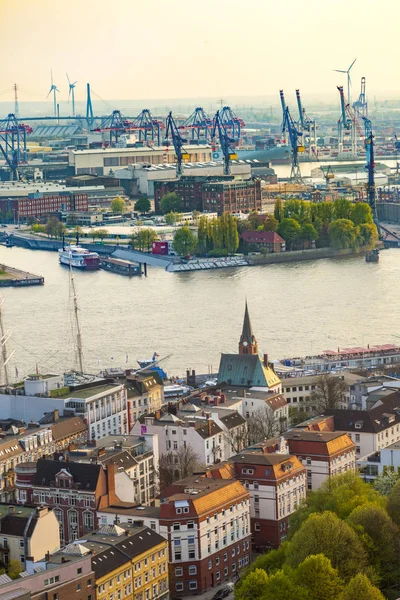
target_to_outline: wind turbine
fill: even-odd
[[[54,101],[54,115],[56,118],[57,114],[57,92],[59,92],[59,90],[53,82],[53,78],[52,71],[51,69],[51,86],[48,95],[47,94],[46,99],[53,91]]]
[[[350,90],[351,86],[351,82],[350,71],[356,61],[356,59],[354,59],[350,66],[347,70],[335,70],[333,71],[347,74],[348,94],[348,104],[351,106]]]
[[[67,73],[66,74],[69,86],[69,89],[68,102],[72,93],[72,116],[75,117],[75,101],[74,92],[75,86],[77,82],[71,83],[69,77]]]

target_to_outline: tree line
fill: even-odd
[[[259,556],[236,585],[235,600],[381,600],[398,597],[400,581],[400,483],[397,477],[379,476],[374,486],[363,481],[358,473],[347,472],[330,478],[316,491],[309,493],[306,500],[290,518],[289,537],[278,549]]]

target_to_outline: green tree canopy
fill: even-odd
[[[368,203],[364,202],[358,202],[351,205],[351,212],[348,218],[352,220],[355,225],[368,224],[373,224],[373,217],[371,209]]]
[[[376,477],[374,481],[374,489],[378,491],[382,496],[388,496],[392,491],[394,487],[399,480],[400,476],[398,472],[393,471],[389,470]]]
[[[365,246],[369,249],[374,248],[379,237],[379,236],[375,223],[364,223],[359,226],[359,237],[360,245]]]
[[[360,573],[351,579],[345,588],[338,597],[338,600],[385,600],[385,598],[378,588],[371,583],[366,575]]]
[[[19,575],[23,570],[21,563],[17,560],[15,559],[11,559],[8,564],[7,574],[8,574],[10,578],[14,580],[20,577],[19,576]]]
[[[122,214],[125,210],[125,202],[123,198],[119,196],[118,196],[112,200],[111,205],[111,210],[113,213]]]
[[[338,571],[332,567],[330,560],[322,554],[308,556],[295,571],[293,576],[295,583],[305,588],[308,593],[307,598],[310,600],[337,600],[337,596],[343,588],[343,584],[338,574]]]
[[[353,205],[350,201],[343,198],[338,198],[340,199],[335,200],[333,204],[334,216],[335,219],[352,219]]]
[[[79,226],[78,225],[73,228],[72,233],[75,236],[81,237],[85,234],[84,233],[83,229]]]
[[[145,251],[149,252],[152,246],[152,243],[158,239],[157,233],[154,229],[150,228],[140,228],[139,231],[131,235],[130,244],[132,249],[137,249],[141,251]]]
[[[314,226],[310,223],[305,223],[302,227],[300,236],[302,240],[307,241],[317,241],[319,236],[317,231]]]
[[[279,223],[283,218],[283,211],[284,213],[283,204],[281,198],[277,198],[275,202],[274,209],[274,217]]]
[[[292,538],[287,551],[287,563],[295,568],[309,556],[316,554],[323,554],[330,560],[333,567],[338,570],[340,577],[347,581],[359,572],[365,571],[367,564],[367,557],[361,542],[352,528],[345,522],[341,520],[333,513],[327,511],[321,514],[311,514]]]
[[[262,221],[258,212],[257,211],[253,211],[249,214],[247,219],[250,225],[250,229],[254,231],[257,230],[258,226],[262,225]]]
[[[268,576],[263,569],[256,569],[247,575],[235,590],[235,600],[260,600],[264,599],[265,587],[268,581]]]
[[[389,515],[396,524],[400,527],[400,480],[394,486],[387,500],[387,506],[386,504],[387,511]]]
[[[272,231],[276,232],[278,228],[279,224],[279,221],[272,215],[268,215],[265,220],[262,228],[263,228],[264,231]]]
[[[184,226],[177,230],[174,236],[173,245],[175,251],[181,256],[186,256],[194,254],[197,246],[198,241],[197,237],[191,230],[188,226]]]
[[[354,225],[353,222],[348,219],[338,219],[331,222],[328,229],[330,243],[333,248],[340,249],[354,248],[357,243],[357,229]]]
[[[177,216],[175,212],[171,211],[165,215],[165,222],[169,225],[175,225],[177,221]]]
[[[177,193],[173,192],[169,192],[161,198],[160,207],[162,214],[166,214],[172,212],[181,212],[184,208],[182,199]]]
[[[97,238],[98,238],[102,241],[106,238],[108,237],[108,231],[105,229],[99,229],[94,232]]]
[[[136,202],[134,206],[134,210],[141,213],[146,213],[150,211],[151,205],[150,200],[146,197],[140,197]]]
[[[298,221],[292,218],[283,218],[280,223],[277,230],[278,234],[285,240],[290,249],[295,242],[298,241],[301,235],[301,226]]]
[[[285,570],[279,571],[269,577],[265,586],[262,600],[309,600],[308,590],[294,582],[293,579],[292,572],[288,569]]]
[[[284,205],[284,218],[292,218],[302,225],[311,221],[311,206],[309,202],[298,200],[287,200]]]
[[[51,237],[61,238],[64,233],[65,233],[66,229],[63,223],[61,223],[57,217],[53,216],[48,218],[45,228],[45,230],[48,236]]]

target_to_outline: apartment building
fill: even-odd
[[[124,383],[127,389],[128,417],[129,432],[135,421],[143,415],[150,414],[161,409],[161,407],[164,403],[164,387],[162,379],[158,373],[151,371],[145,371],[131,375],[128,370]]]
[[[168,540],[170,587],[172,594],[179,595],[200,594],[226,581],[236,580],[240,569],[249,564],[251,551],[250,510],[250,494],[239,481],[232,480],[212,479],[192,476],[173,484],[162,492],[160,503],[160,534]]]

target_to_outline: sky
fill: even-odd
[[[0,101],[13,100],[12,85],[18,83],[20,101],[43,101],[50,88],[50,70],[53,70],[54,82],[60,89],[60,102],[68,99],[67,72],[76,84],[76,100],[84,100],[88,81],[99,96],[105,99],[123,99],[222,98],[228,103],[232,97],[270,97],[279,102],[279,89],[284,89],[288,98],[294,95],[294,90],[300,87],[303,98],[323,101],[337,97],[336,85],[345,85],[345,77],[332,69],[345,69],[357,58],[352,71],[354,85],[353,96],[358,95],[361,76],[366,76],[369,95],[380,99],[400,97],[400,80],[397,76],[400,0],[202,0],[112,0],[0,0],[0,46],[1,66]]]

